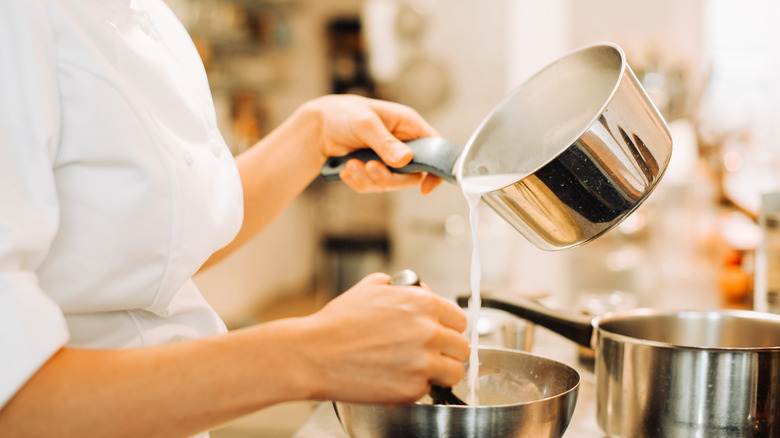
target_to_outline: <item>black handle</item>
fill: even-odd
[[[573,315],[551,309],[529,299],[518,297],[511,297],[511,302],[495,297],[482,297],[481,302],[482,307],[501,310],[551,330],[585,347],[592,348],[592,340],[594,329],[591,318],[578,318]],[[457,298],[458,304],[464,308],[468,306],[469,296],[462,296]]]
[[[410,163],[400,168],[387,167],[392,171],[398,173],[410,173],[425,172],[433,174],[451,183],[457,184],[454,169],[455,163],[461,151],[460,147],[442,138],[430,137],[410,141],[405,143],[413,150],[414,156]],[[321,170],[321,176],[328,181],[336,181],[340,179],[339,173],[350,159],[356,159],[364,162],[373,161],[383,162],[376,152],[371,149],[361,149],[343,156],[329,158]]]

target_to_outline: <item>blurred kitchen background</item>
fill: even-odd
[[[480,245],[483,267],[483,289],[541,297],[562,308],[595,312],[593,300],[608,307],[654,305],[659,299],[678,307],[766,307],[766,299],[754,304],[755,260],[763,238],[758,222],[762,194],[780,188],[780,145],[777,138],[780,115],[780,3],[770,0],[653,0],[546,0],[166,0],[188,28],[206,65],[223,134],[236,155],[264,136],[306,100],[329,93],[352,93],[396,101],[415,107],[445,138],[464,146],[483,118],[514,88],[531,74],[569,51],[594,42],[611,41],[623,47],[633,69],[668,122],[674,138],[674,152],[669,170],[651,199],[615,231],[579,249],[546,253],[533,247],[490,210],[481,210]],[[356,195],[342,184],[316,181],[264,232],[234,256],[196,278],[196,282],[230,327],[312,312],[369,272],[413,268],[435,291],[451,297],[467,292],[471,250],[466,201],[457,187],[445,184],[427,197],[414,190],[388,194]],[[311,412],[312,403],[295,403],[269,409],[213,433],[214,437],[290,437]]]

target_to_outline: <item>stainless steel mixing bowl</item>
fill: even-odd
[[[576,403],[580,381],[580,376],[576,370],[562,363],[515,350],[482,347],[479,351],[480,364],[478,397],[480,406],[431,405],[429,400],[424,399],[415,404],[396,407],[335,402],[334,407],[342,427],[350,438],[421,438],[440,437],[507,438],[518,437],[561,437],[569,425]],[[454,387],[454,392],[464,399],[468,391],[466,380]]]

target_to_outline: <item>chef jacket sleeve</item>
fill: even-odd
[[[45,8],[36,0],[0,1],[0,409],[45,362],[68,341],[68,333],[63,314],[58,305],[39,288],[35,270],[44,259],[57,230],[58,222],[58,202],[53,169],[59,134],[59,104],[54,53],[53,32]]]

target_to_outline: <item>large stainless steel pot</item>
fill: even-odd
[[[579,374],[569,366],[555,361],[515,350],[482,347],[479,351],[480,364],[479,387],[477,394],[481,406],[434,405],[425,399],[416,404],[392,407],[386,406],[335,402],[334,407],[342,427],[350,438],[527,438],[561,437],[568,426],[576,404],[580,380]],[[452,389],[457,394],[464,395],[468,393],[466,379]]]
[[[512,298],[512,302],[491,298],[482,298],[482,306],[506,311],[552,330],[584,346],[595,349],[597,422],[606,435],[624,437],[780,437],[780,316],[750,311],[688,311],[670,312],[648,309],[638,309],[607,314],[590,319],[579,318],[543,307],[534,302]],[[459,297],[460,305],[466,305],[467,297]]]
[[[659,181],[670,159],[672,142],[667,126],[628,65],[623,50],[612,44],[596,44],[573,52],[549,65],[521,85],[483,121],[463,149],[443,139],[423,139],[409,142],[416,154],[411,164],[395,171],[406,172],[427,171],[468,189],[483,192],[482,199],[530,241],[540,248],[548,250],[570,248],[594,239],[617,225],[643,202]],[[349,159],[380,160],[372,150],[362,150],[349,155],[330,159],[322,169],[322,175],[329,180],[338,179],[338,174]]]

